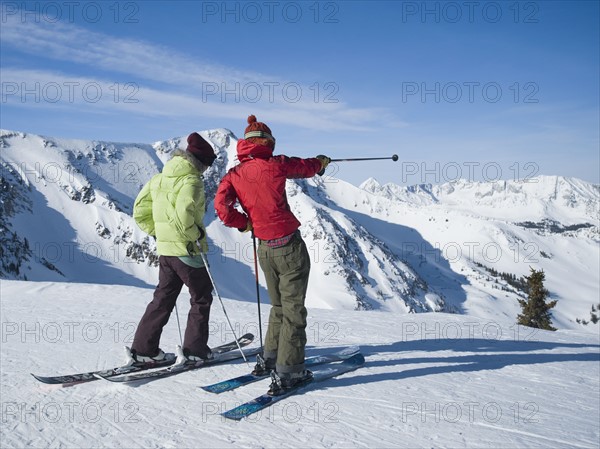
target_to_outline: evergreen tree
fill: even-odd
[[[598,323],[599,319],[597,312],[599,309],[600,311],[600,304],[598,304],[598,308],[597,309],[593,303],[590,314],[591,315],[590,320],[591,322],[595,324]]]
[[[530,267],[531,273],[525,279],[527,284],[528,300],[518,300],[522,309],[522,313],[518,315],[517,320],[518,324],[530,327],[548,330],[556,330],[552,325],[550,309],[556,306],[557,300],[546,303],[546,299],[549,292],[544,286],[545,274],[542,270],[538,271]]]

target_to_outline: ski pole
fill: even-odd
[[[256,239],[253,232],[252,234],[253,247],[254,263],[255,274],[256,286],[256,291],[258,311],[258,319],[260,339],[261,351],[263,350],[263,345],[262,328],[260,298],[259,278],[258,274],[257,253]]]
[[[175,309],[177,321],[178,329],[179,330],[180,342],[180,343],[183,348],[183,341],[182,337],[180,321],[178,312],[177,303],[175,303]]]
[[[230,329],[233,335],[239,350],[245,362],[248,363],[248,361],[241,347],[234,330],[225,308],[224,304],[220,295],[218,292],[216,284],[213,278],[209,268],[207,259],[203,252],[199,252],[201,256],[210,279],[216,294],[221,304],[222,308]]]
[[[395,154],[389,157],[385,157],[363,158],[355,158],[335,159],[331,159],[331,162],[336,162],[357,161],[361,161],[382,160],[390,160],[390,159],[395,162],[399,159],[397,154]]]

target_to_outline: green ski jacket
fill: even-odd
[[[196,241],[200,240],[202,252],[207,252],[208,248],[203,220],[205,209],[205,198],[203,181],[201,175],[201,164],[194,160],[194,156],[184,151],[178,151],[164,166],[162,173],[155,175],[142,189],[138,195],[134,204],[133,217],[140,228],[149,235],[156,237],[158,254],[165,256],[192,256],[201,254]]]

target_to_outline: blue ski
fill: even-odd
[[[261,375],[254,375],[250,373],[222,381],[211,385],[200,387],[205,391],[217,394],[232,390],[237,388],[269,377],[269,374]],[[358,346],[350,346],[336,352],[322,355],[309,357],[305,359],[305,366],[310,367],[327,363],[346,360],[361,351]]]
[[[295,394],[301,393],[314,387],[315,383],[329,379],[344,373],[352,371],[360,367],[364,364],[364,357],[360,352],[350,358],[339,363],[335,363],[327,364],[313,371],[313,379],[309,382],[288,390],[284,394],[276,396],[272,396],[264,394],[254,399],[239,406],[222,413],[225,418],[236,420],[240,420],[250,415],[268,407],[279,401]]]

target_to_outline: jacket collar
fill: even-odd
[[[244,139],[240,139],[237,145],[237,149],[238,161],[243,162],[253,159],[268,159],[273,156],[273,149],[267,146],[254,144]]]

